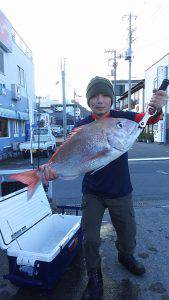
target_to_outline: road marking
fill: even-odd
[[[16,169],[18,170],[14,169],[16,170],[13,169],[11,170],[0,170],[0,175],[3,174],[1,175],[6,175],[20,173],[25,172],[30,170],[34,170],[32,169],[18,169],[20,170]]]
[[[168,175],[169,175],[169,172],[168,172],[161,170],[157,170],[156,172],[161,174]]]
[[[158,157],[154,158],[132,158],[127,160],[132,161],[154,161],[157,160],[155,161],[165,160],[169,160],[169,157]]]

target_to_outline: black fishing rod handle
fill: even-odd
[[[167,88],[169,84],[169,80],[168,79],[164,79],[162,82],[162,83],[159,88],[158,90],[161,90],[166,91]]]

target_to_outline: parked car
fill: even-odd
[[[23,157],[27,157],[30,153],[31,147],[33,153],[37,153],[39,151],[47,157],[49,157],[50,153],[54,153],[56,149],[56,139],[52,133],[52,131],[50,127],[42,127],[44,128],[34,129],[33,131],[33,135],[32,144],[31,146],[31,141],[20,143],[19,148],[23,155]]]

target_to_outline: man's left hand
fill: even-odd
[[[150,101],[148,105],[149,106],[155,109],[153,110],[157,112],[157,113],[161,111],[163,106],[165,106],[167,102],[168,99],[169,101],[169,97],[165,91],[159,90],[154,89],[153,92],[153,94]]]

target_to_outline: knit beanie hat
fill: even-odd
[[[114,95],[112,83],[107,79],[103,77],[99,77],[97,76],[90,80],[90,81],[87,87],[86,92],[86,96],[88,105],[90,106],[89,103],[91,98],[98,94],[103,94],[110,97],[111,99],[111,106],[113,102],[113,95]]]

